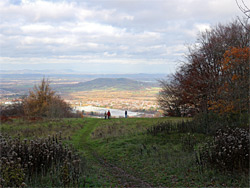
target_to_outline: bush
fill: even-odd
[[[74,151],[64,146],[61,141],[61,135],[51,136],[45,139],[38,139],[29,141],[25,140],[22,141],[18,138],[14,139],[10,137],[0,135],[0,146],[1,154],[0,169],[1,173],[0,180],[0,187],[13,186],[19,187],[25,183],[28,185],[42,185],[42,180],[46,181],[46,186],[79,186],[80,182],[79,180],[80,176],[83,172],[83,168],[85,163],[80,158]]]
[[[196,125],[197,129],[196,131],[207,134],[215,135],[216,131],[221,128],[226,127],[247,127],[249,118],[249,114],[245,113],[237,114],[225,114],[221,115],[216,113],[210,112],[208,113],[201,113],[196,115],[193,119],[192,123]]]
[[[150,134],[155,136],[160,133],[168,134],[171,133],[205,133],[205,130],[201,124],[193,120],[188,121],[174,122],[169,121],[157,123],[157,124],[147,129],[147,134]]]
[[[197,161],[199,165],[209,164],[212,166],[217,167],[222,170],[233,171],[249,172],[249,130],[244,129],[240,128],[230,128],[228,127],[224,129],[219,129],[216,134],[212,143],[206,143],[200,150],[196,155]]]
[[[13,103],[15,104],[4,106],[0,106],[0,112],[1,116],[24,116],[24,108],[23,103]]]
[[[1,160],[4,162],[1,162],[1,173],[0,184],[1,186],[14,187],[18,187],[24,185],[25,185],[24,180],[25,180],[25,176],[24,171],[20,164],[18,160],[8,160],[7,158],[3,157]]]
[[[207,134],[209,134],[214,135],[218,129],[219,129],[226,126],[225,123],[225,122],[222,117],[215,113],[209,112],[211,113],[201,113],[196,115],[193,119],[192,124],[194,124],[196,128],[196,132]]]
[[[70,117],[72,113],[70,112],[72,111],[68,103],[67,103],[58,95],[57,95],[55,91],[53,91],[48,80],[44,80],[46,79],[44,77],[42,81],[41,81],[40,85],[35,85],[33,89],[33,90],[30,91],[28,96],[27,97],[24,101],[24,109],[25,115],[30,116],[35,116],[53,118],[57,118]]]

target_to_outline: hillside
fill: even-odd
[[[94,90],[115,89],[120,90],[135,90],[142,89],[147,87],[151,87],[154,85],[150,83],[136,81],[131,79],[123,78],[99,78],[89,81],[83,82],[73,85],[71,85],[71,90],[87,91]]]
[[[211,166],[203,157],[211,151],[211,135],[206,134],[199,131],[201,127],[195,130],[188,118],[176,118],[172,117],[158,118],[112,118],[109,120],[83,117],[85,118],[46,119],[34,121],[28,121],[23,118],[0,124],[1,132],[1,138],[0,147],[3,148],[2,153],[7,162],[12,160],[14,164],[4,162],[0,167],[1,172],[6,172],[1,174],[5,181],[0,181],[0,187],[20,187],[23,181],[29,187],[67,187],[97,187],[249,187],[248,175],[247,171],[239,171],[236,167],[229,171],[221,169],[217,166]],[[42,169],[35,174],[31,169],[25,171],[20,168],[21,164],[28,166],[32,161],[34,165],[33,169]],[[248,137],[249,131],[243,137],[242,148],[248,148]],[[18,174],[10,180],[11,174]],[[227,163],[233,165],[241,164],[243,163]],[[13,147],[13,143],[20,146],[18,147]],[[19,153],[13,156],[8,153]],[[235,140],[235,136],[229,136]],[[245,132],[242,128],[238,130]],[[237,162],[242,160],[236,158]],[[231,159],[229,156],[226,160]],[[22,160],[18,160],[19,156]]]
[[[159,74],[78,74],[74,74],[69,72],[65,73],[61,72],[54,73],[48,70],[47,71],[46,76],[51,82],[51,87],[57,91],[62,94],[70,92],[83,91],[95,90],[96,89],[100,90],[110,88],[114,88],[120,90],[136,90],[142,88],[148,87],[159,86],[158,80],[163,78],[167,75]],[[41,78],[43,78],[45,74],[43,71],[32,71],[20,70],[18,75],[15,71],[12,72],[8,71],[0,70],[1,81],[0,82],[0,93],[4,95],[6,93],[22,95],[28,94],[28,91],[33,88],[34,85],[40,82]]]

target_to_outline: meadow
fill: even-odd
[[[207,165],[200,165],[197,155],[199,148],[213,139],[212,135],[205,134],[198,131],[192,131],[188,128],[183,129],[176,125],[185,125],[185,122],[190,122],[191,118],[131,118],[113,119],[109,120],[89,118],[43,120],[35,122],[30,122],[21,120],[17,120],[1,124],[1,147],[5,146],[3,143],[3,136],[7,140],[14,139],[11,142],[21,145],[25,148],[22,144],[26,142],[30,143],[29,147],[32,147],[31,141],[37,143],[41,143],[57,155],[58,148],[62,148],[60,152],[64,151],[65,155],[65,160],[60,161],[53,163],[48,167],[54,170],[48,170],[51,175],[39,172],[44,168],[37,167],[36,176],[23,177],[22,170],[26,173],[25,168],[20,168],[19,171],[10,171],[15,174],[14,179],[19,177],[19,181],[14,181],[29,187],[41,185],[49,187],[118,187],[228,187],[249,187],[249,181],[248,174],[236,171],[227,171]],[[1,179],[1,186],[6,187],[11,185],[4,183]],[[13,163],[17,163],[12,155]],[[48,145],[55,145],[55,149]],[[80,163],[76,165],[77,160],[82,162]],[[54,142],[47,138],[53,138]],[[40,141],[33,141],[36,139],[40,139]],[[71,164],[72,168],[66,166]],[[48,152],[43,149],[43,153]],[[70,179],[74,178],[74,181],[70,181]],[[71,156],[75,156],[74,160]],[[39,161],[35,164],[39,165]]]

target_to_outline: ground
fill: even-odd
[[[179,121],[187,121],[190,119],[172,118],[127,118],[106,120],[102,119],[85,118],[76,119],[46,120],[39,122],[26,122],[21,120],[17,120],[1,124],[1,132],[14,136],[21,134],[22,138],[26,138],[31,139],[35,137],[45,137],[49,134],[55,134],[61,131],[65,140],[65,144],[70,144],[84,157],[86,165],[84,172],[84,181],[81,185],[85,187],[210,187],[248,187],[248,177],[243,174],[238,174],[223,172],[210,168],[201,169],[196,163],[195,154],[195,148],[189,149],[184,141],[186,138],[190,138],[190,135],[181,133],[161,134],[154,136],[146,133],[148,128],[161,122],[170,121],[174,122]],[[193,134],[191,137],[196,139],[195,146],[203,143],[210,136],[201,134]]]

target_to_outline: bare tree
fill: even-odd
[[[173,79],[174,75],[168,77],[168,80],[159,80],[160,85],[162,89],[161,90],[158,96],[158,102],[160,106],[163,111],[165,116],[181,116],[181,112],[180,108],[181,108],[180,102],[181,102],[179,95],[179,84],[177,80]]]
[[[239,20],[243,26],[244,26],[247,31],[248,29],[248,32],[250,32],[250,28],[248,27],[247,26],[248,22],[250,18],[250,9],[246,4],[244,0],[235,0],[238,7],[243,14],[244,14],[245,18],[244,22],[246,23],[243,23],[240,18]]]
[[[250,10],[248,6],[246,4],[244,0],[238,1],[240,0],[236,0],[237,5],[241,11],[247,18],[248,19],[250,19]]]

